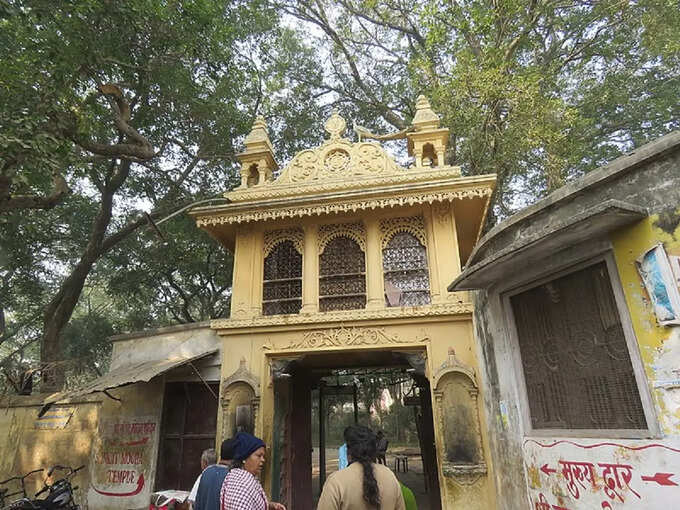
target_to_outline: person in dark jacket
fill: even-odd
[[[380,464],[386,465],[386,452],[388,448],[389,441],[385,436],[383,431],[378,431],[376,436],[377,442],[377,462]]]
[[[223,482],[231,467],[231,463],[234,456],[234,450],[235,442],[233,438],[223,441],[221,447],[219,463],[210,466],[203,471],[197,492],[196,499],[194,505],[194,510],[220,510],[220,493]]]

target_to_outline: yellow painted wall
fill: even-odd
[[[431,383],[450,358],[450,348],[454,351],[456,360],[471,373],[477,387],[481,386],[473,334],[471,306],[467,292],[451,293],[445,287],[461,273],[460,240],[464,235],[471,246],[476,231],[466,223],[479,225],[481,212],[463,216],[460,206],[470,199],[463,194],[460,200],[443,200],[420,204],[418,199],[392,207],[358,208],[355,212],[315,215],[301,213],[299,218],[249,222],[233,227],[224,238],[234,239],[234,270],[230,319],[213,321],[212,327],[224,338],[222,348],[222,380],[232,377],[240,370],[242,359],[248,371],[259,380],[259,397],[256,430],[270,445],[273,436],[274,400],[269,361],[274,358],[332,351],[416,349],[427,353],[427,373]],[[319,228],[327,225],[362,223],[366,265],[366,309],[323,313],[318,312],[318,259],[321,234]],[[427,250],[431,305],[398,309],[385,307],[382,255],[383,229],[405,218],[422,218],[417,221],[406,221],[410,229],[416,223]],[[293,228],[301,232],[294,240],[302,245],[303,260],[302,289],[302,311],[298,314],[283,316],[262,316],[262,278],[267,232]],[[495,507],[492,468],[488,448],[485,419],[481,395],[476,399],[482,454],[488,473],[469,477],[445,475],[440,464],[439,472],[444,508],[488,510]],[[375,340],[325,340],[324,333],[341,331],[370,336],[378,329],[385,335]],[[435,412],[435,438],[439,459],[444,457],[442,414]],[[219,409],[218,442],[227,435],[225,409]],[[267,490],[271,487],[271,464],[264,479]],[[229,388],[221,387],[222,403],[228,401]],[[305,344],[306,335],[317,335],[316,344]],[[329,201],[343,201],[343,195],[337,192]],[[216,237],[220,238],[220,229],[215,225]]]
[[[641,357],[656,407],[662,431],[665,435],[680,435],[680,386],[669,381],[680,379],[680,326],[663,326],[658,323],[636,265],[636,260],[648,250],[661,242],[669,255],[680,256],[680,225],[673,231],[664,230],[659,223],[659,215],[652,215],[632,226],[622,229],[612,236],[615,257],[626,301],[636,338],[639,344]],[[680,208],[675,214],[680,217]]]
[[[148,383],[140,383],[109,391],[122,400],[118,402],[100,394],[77,401],[53,406],[45,415],[57,415],[72,409],[72,415],[63,428],[43,428],[45,420],[38,420],[37,416],[45,395],[15,396],[6,401],[0,411],[0,472],[0,480],[36,469],[43,468],[47,471],[50,466],[58,464],[74,467],[85,465],[85,469],[76,474],[72,482],[79,487],[76,493],[76,501],[88,509],[126,509],[147,508],[153,487],[157,459],[163,390],[163,378],[158,378]],[[135,446],[117,447],[112,445],[111,441],[123,442],[132,436],[123,433],[114,438],[103,430],[117,423],[146,422],[151,420],[156,423],[154,434],[143,434],[150,439],[146,443]],[[124,462],[118,465],[107,465],[99,454],[102,450],[139,454],[142,460],[141,464]],[[135,481],[127,484],[106,484],[107,471],[112,469],[135,471]],[[143,473],[145,482],[142,490],[134,496],[114,497],[97,493],[94,486],[103,491],[125,493],[135,490],[138,475]],[[36,474],[27,480],[27,490],[30,497],[40,489],[45,478],[42,474]]]
[[[100,403],[96,401],[55,406],[51,411],[61,411],[72,410],[73,414],[64,428],[50,429],[42,429],[37,416],[41,406],[39,396],[14,397],[0,409],[0,452],[0,480],[41,468],[47,469],[54,464],[68,465],[75,467],[89,463],[91,445],[95,437],[100,407]],[[42,487],[45,476],[39,473],[28,478],[26,486],[30,496]],[[87,469],[76,475],[75,482],[79,486],[87,485],[89,475]],[[13,492],[21,488],[17,485],[9,488]]]

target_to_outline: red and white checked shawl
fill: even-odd
[[[267,510],[268,504],[266,496],[260,482],[249,472],[239,468],[231,470],[225,478],[221,489],[220,500],[221,510]]]

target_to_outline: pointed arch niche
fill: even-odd
[[[247,369],[245,358],[241,358],[239,368],[231,375],[222,381],[221,401],[222,411],[222,438],[232,437],[238,431],[253,433],[259,407],[260,397],[260,380]]]

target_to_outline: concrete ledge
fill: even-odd
[[[125,333],[109,337],[109,342],[115,342],[147,337],[179,332],[195,329],[206,328],[210,328],[210,321],[202,321],[193,323],[181,324],[134,332]]]
[[[478,262],[482,253],[490,241],[501,233],[522,222],[531,221],[531,217],[543,212],[547,209],[559,206],[564,202],[572,200],[578,195],[592,188],[601,186],[641,166],[645,165],[670,153],[680,149],[680,131],[675,131],[654,141],[644,145],[630,153],[618,158],[612,162],[589,173],[573,182],[563,186],[546,197],[518,212],[495,226],[478,241],[468,260],[468,265]]]
[[[550,224],[551,228],[522,238],[463,271],[448,287],[449,291],[471,290],[485,288],[508,273],[516,273],[523,268],[536,263],[542,259],[583,240],[601,237],[616,229],[646,217],[648,213],[645,208],[615,200],[608,200],[577,215],[569,217],[563,221]]]

